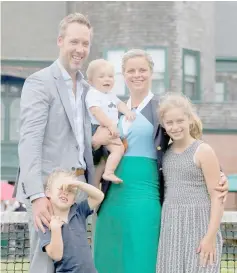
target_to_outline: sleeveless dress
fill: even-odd
[[[179,154],[173,152],[170,145],[163,158],[163,171],[165,182],[165,197],[162,209],[161,232],[160,236],[157,266],[157,273],[215,273],[220,272],[220,266],[222,246],[222,239],[220,229],[218,232],[216,240],[216,245],[217,259],[216,263],[212,266],[203,267],[199,266],[199,261],[200,255],[196,253],[199,243],[207,232],[210,216],[211,203],[204,177],[202,171],[194,162],[194,155],[198,147],[203,142],[198,140],[193,142],[185,151]]]
[[[153,131],[154,129],[151,118],[151,108],[149,103],[136,117],[129,130],[127,135],[128,149],[122,159],[116,171],[116,175],[123,180],[123,184],[111,184],[99,213],[96,224],[94,251],[95,266],[99,273],[155,273],[156,269],[156,262],[160,225],[161,208],[159,198],[159,187],[156,154],[153,137]],[[118,123],[123,137],[121,127],[123,116]]]

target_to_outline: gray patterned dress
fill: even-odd
[[[217,262],[212,266],[203,267],[199,266],[199,255],[196,251],[202,238],[203,238],[207,231],[210,218],[210,213],[211,203],[204,177],[201,169],[196,166],[194,162],[194,155],[198,147],[203,141],[195,141],[183,152],[178,154],[172,151],[171,145],[164,156],[163,163],[163,170],[165,182],[165,198],[162,210],[161,231],[159,243],[156,273],[216,273],[220,272],[220,265],[222,246],[222,239],[220,229],[218,232],[216,240]]]

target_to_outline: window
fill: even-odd
[[[19,138],[19,125],[20,103],[20,98],[22,87],[25,79],[8,76],[1,76],[1,93],[2,97],[1,106],[1,140],[4,142],[11,142],[16,143]]]
[[[225,99],[225,83],[223,82],[216,82],[215,87],[215,102],[223,102]]]
[[[5,135],[5,129],[4,131],[5,123],[5,107],[3,103],[1,103],[1,140],[4,140],[5,136],[4,133]]]
[[[1,84],[1,93],[5,93],[7,89],[7,85],[2,83]]]
[[[115,72],[115,83],[114,87],[112,91],[118,96],[125,96],[126,94],[126,89],[123,76],[122,73],[122,58],[125,52],[125,50],[112,50],[107,52],[107,60],[111,62],[114,66]]]
[[[183,49],[183,90],[184,94],[190,98],[192,100],[199,100],[201,99],[200,92],[200,52],[191,50]]]
[[[9,91],[8,95],[12,97],[16,97],[16,96],[20,97],[21,93],[22,86],[18,84],[12,84],[10,85],[9,86]]]
[[[167,85],[168,85],[167,79],[168,69],[166,60],[167,58],[167,53],[165,48],[158,48],[154,49],[147,49],[146,51],[150,54],[152,58],[154,63],[154,67],[152,85],[152,92],[155,94],[163,94],[168,87]]]
[[[19,122],[20,104],[20,98],[16,98],[11,104],[10,109],[10,140],[13,141],[17,141],[19,138]]]

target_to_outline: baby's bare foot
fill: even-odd
[[[123,182],[123,181],[116,176],[115,174],[111,173],[104,173],[102,177],[104,180],[114,182],[112,183],[119,184]]]

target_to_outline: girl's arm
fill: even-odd
[[[208,145],[208,144],[204,143],[199,146],[198,152],[197,150],[196,155],[196,161],[199,166],[202,170],[204,175],[207,187],[211,200],[211,211],[210,220],[207,233],[206,232],[206,237],[210,239],[215,239],[220,225],[223,214],[224,208],[223,200],[219,196],[218,192],[215,189],[218,185],[220,178],[220,165],[213,149]]]

